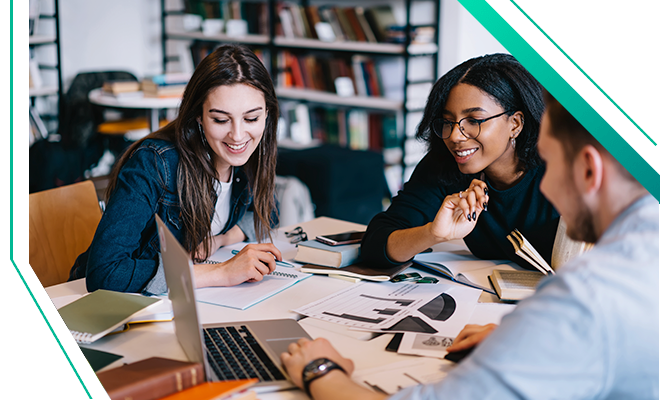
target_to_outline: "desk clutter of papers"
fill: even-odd
[[[414,260],[432,266],[424,271],[443,278],[440,283],[434,284],[399,282],[376,282],[366,281],[334,285],[336,291],[315,301],[313,296],[309,298],[310,303],[302,305],[295,302],[285,308],[308,318],[304,320],[329,325],[361,337],[376,337],[384,333],[403,333],[397,353],[417,355],[424,357],[387,364],[381,367],[357,370],[353,377],[357,382],[391,395],[404,387],[441,380],[455,364],[444,359],[446,349],[466,324],[470,323],[481,296],[490,288],[488,277],[492,269],[515,269],[504,262],[478,260],[466,251],[450,249],[419,255]],[[233,287],[200,288],[196,290],[196,299],[200,302],[244,311],[284,290],[301,291],[304,284],[313,275],[300,272],[301,264],[295,261],[296,246],[287,242],[274,241],[283,256],[283,260],[272,275],[268,275],[260,282],[243,284]],[[168,320],[172,318],[171,305],[166,296],[159,296],[163,301],[158,305],[149,308],[135,318],[141,320]],[[212,261],[224,262],[247,244],[240,244],[220,249],[211,257]],[[57,308],[76,299],[72,296],[60,298],[60,304],[53,298]],[[384,335],[377,340],[390,340],[392,335]]]

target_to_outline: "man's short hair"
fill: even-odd
[[[572,164],[576,156],[582,149],[585,145],[591,145],[597,149],[604,157],[608,157],[612,159],[622,177],[630,180],[637,181],[578,121],[546,90],[544,90],[545,111],[549,118],[549,128],[547,131],[556,139],[561,142],[565,158],[568,164]]]

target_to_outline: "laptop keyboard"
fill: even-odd
[[[207,352],[208,360],[218,378],[223,381],[252,378],[257,378],[262,382],[287,380],[253,336],[245,325],[203,329]]]

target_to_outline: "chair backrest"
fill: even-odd
[[[62,142],[69,146],[85,148],[97,134],[97,127],[103,120],[103,107],[92,104],[88,99],[88,95],[91,90],[102,87],[105,81],[116,80],[138,80],[134,74],[126,71],[93,71],[91,72],[83,72],[76,75],[63,99],[59,120],[59,131]],[[123,111],[125,117],[146,115],[144,110],[127,110]]]
[[[78,183],[35,193],[29,195],[29,262],[42,285],[46,287],[67,281],[69,272],[77,257],[87,249],[91,242],[102,214],[99,205],[94,185],[90,180]]]

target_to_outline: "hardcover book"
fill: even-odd
[[[198,385],[204,382],[204,372],[202,364],[175,360],[158,357],[150,358],[98,373],[98,378],[112,400],[155,400]]]
[[[315,240],[311,240],[298,243],[298,250],[295,259],[296,262],[339,268],[347,266],[355,262],[359,256],[360,244],[356,244],[336,246],[332,246],[321,243]]]

